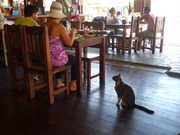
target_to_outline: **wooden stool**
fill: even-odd
[[[94,75],[92,75],[91,68],[92,62],[97,61],[101,60],[100,59],[100,56],[94,55],[90,55],[92,54],[89,55],[85,57],[83,57],[84,65],[84,70],[85,68],[84,75],[87,80],[87,90],[90,90],[91,86],[91,79],[95,78],[96,77],[100,76],[100,73],[98,73]]]

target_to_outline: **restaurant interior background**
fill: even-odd
[[[179,63],[180,55],[180,40],[179,36],[178,31],[180,28],[179,0],[107,0],[106,1],[102,0],[64,0],[67,1],[71,4],[73,8],[79,9],[79,4],[83,7],[81,12],[75,12],[78,14],[85,17],[85,20],[91,21],[94,17],[99,16],[107,16],[108,14],[109,9],[112,7],[116,8],[117,11],[121,11],[122,15],[125,19],[131,19],[131,15],[140,15],[140,10],[142,13],[142,8],[146,5],[150,5],[151,9],[151,13],[155,16],[165,16],[166,18],[165,25],[164,42],[164,46],[163,53],[159,53],[158,50],[153,56],[150,51],[148,55],[143,53],[139,55],[134,55],[138,60],[138,62],[143,63],[147,63],[151,65],[152,63],[156,65],[160,63],[160,65],[164,65],[164,63],[166,67],[178,67],[178,71],[180,74],[180,61]],[[5,9],[12,8],[14,9],[17,5],[24,6],[24,0],[0,0],[1,7]],[[36,1],[36,3],[42,3],[42,1],[43,1],[43,8],[45,12],[49,11],[51,3],[56,0],[32,0],[30,1]],[[141,6],[137,5],[138,1],[140,3],[143,1],[144,5],[140,4]],[[8,1],[12,1],[13,4],[10,6]],[[5,16],[6,15],[10,14],[8,12],[4,12]],[[129,59],[131,62],[132,58],[132,54]],[[129,11],[133,11],[135,12],[131,12],[129,16]],[[144,59],[146,55],[147,59]],[[155,63],[153,63],[154,61],[155,59]],[[60,1],[62,0],[57,0]]]
[[[180,17],[179,10],[180,12],[179,5],[179,0],[151,0],[151,13],[155,16],[164,16],[166,17],[165,32],[165,45],[172,44],[170,45],[180,46],[180,38],[178,38],[177,30],[180,29]],[[105,0],[107,1],[101,0],[82,0],[79,2],[82,2],[84,7],[83,10],[83,15],[87,16],[86,17],[86,20],[92,20],[94,17],[99,16],[107,16],[108,12],[111,7],[115,7],[117,11],[121,11],[123,17],[127,17],[129,8],[131,8],[133,9],[134,4],[134,0]],[[55,1],[53,0],[44,0],[45,2],[44,7],[45,5],[45,10],[49,10],[49,6],[52,1]]]
[[[166,28],[165,26],[167,32],[165,32],[166,40],[168,42],[173,42],[173,44],[180,44],[180,39],[177,37],[176,30],[180,28],[180,26],[178,25],[180,22],[180,17],[179,10],[180,12],[179,5],[179,0],[151,0],[151,6],[152,14],[156,15],[157,16],[166,16]],[[105,0],[107,1],[101,0],[76,0],[77,2],[82,3],[83,3],[83,15],[85,15],[87,20],[92,20],[93,17],[98,16],[107,16],[108,12],[108,11],[111,7],[115,7],[117,11],[121,11],[121,12],[123,16],[127,16],[128,14],[128,9],[131,8],[133,9],[134,1],[135,0]],[[47,11],[50,9],[50,5],[54,0],[43,0],[45,11]],[[0,1],[1,6],[6,8],[9,7],[8,2],[10,0],[2,0]],[[16,3],[22,3],[23,6],[23,0],[13,0],[13,1],[15,7]],[[69,1],[71,0],[66,0]]]
[[[180,29],[180,17],[179,10],[180,12],[179,5],[179,0],[151,0],[151,13],[155,16],[164,16],[166,17],[165,32],[165,45],[172,44],[170,45],[176,46],[180,46],[180,38],[178,38],[177,29]],[[111,7],[115,7],[117,11],[121,11],[123,17],[127,17],[129,8],[133,9],[134,4],[134,0],[105,0],[107,1],[101,0],[81,0],[78,2],[83,3],[83,15],[85,15],[87,21],[88,20],[92,20],[94,17],[99,16],[107,16],[108,12]],[[47,11],[50,9],[50,5],[53,0],[44,0],[44,3],[45,11]]]
[[[153,15],[156,16],[164,16],[166,17],[165,32],[165,44],[179,45],[180,47],[180,38],[178,38],[177,30],[180,29],[180,17],[179,10],[180,12],[179,5],[179,0],[151,0],[151,10]],[[105,0],[107,1],[101,0],[74,0],[77,2],[82,4],[83,6],[83,15],[85,16],[86,20],[92,20],[94,17],[99,16],[107,16],[108,12],[111,7],[115,7],[117,11],[121,11],[122,15],[122,16],[127,18],[129,9],[130,7],[133,11],[134,1],[135,0]],[[50,5],[54,0],[43,0],[43,4],[44,8],[45,11],[49,11],[50,7]],[[9,7],[8,2],[10,0],[3,0],[3,3],[1,0],[1,6],[7,8]],[[13,0],[14,5],[12,6],[16,6],[18,4],[16,3],[21,3],[22,6],[24,1],[25,0]],[[66,1],[71,1],[69,0],[68,0]]]

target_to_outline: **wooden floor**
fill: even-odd
[[[99,90],[98,85],[98,80],[94,80],[92,85],[93,87],[90,93],[84,92],[82,98],[78,97],[74,94],[68,97],[63,94],[57,97],[55,105],[49,105],[48,100],[47,93],[43,91],[39,91],[37,99],[32,102],[28,100],[25,90],[15,91],[10,90],[6,70],[0,68],[0,135],[176,135],[180,130],[180,79],[167,76],[163,71],[144,69],[146,68],[128,67],[126,66],[108,65],[106,67],[106,86],[105,90]],[[129,111],[117,110],[115,103],[116,103],[116,95],[114,89],[114,83],[110,77],[120,72],[122,75],[124,81],[133,87],[136,95],[136,103],[147,107],[155,111],[155,114],[151,115],[136,109]],[[97,67],[96,63],[93,67]]]

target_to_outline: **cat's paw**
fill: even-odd
[[[118,110],[120,110],[120,105],[117,103],[116,105]]]

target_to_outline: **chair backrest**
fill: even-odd
[[[49,46],[48,34],[48,30],[46,26],[41,27],[37,27],[33,26],[35,27],[24,27],[25,39],[25,50],[27,57],[27,65],[28,67],[37,66],[47,68],[45,69],[50,70],[52,68],[51,63],[50,53]]]
[[[164,35],[164,31],[165,21],[165,17],[156,17],[155,22],[155,32],[158,33],[162,33],[160,34]]]
[[[19,64],[19,62],[23,63],[25,59],[24,56],[25,58],[25,50],[24,50],[25,48],[24,41],[23,26],[13,25],[6,25],[4,26],[5,34],[5,43],[7,48],[7,52],[8,64],[16,63],[18,62]]]
[[[85,21],[87,22],[83,22],[82,26],[84,27],[82,28],[87,28],[97,30],[104,30],[104,22],[100,21],[89,22]]]
[[[139,17],[133,17],[132,15],[131,24],[131,29],[132,33],[138,33],[139,31]]]

